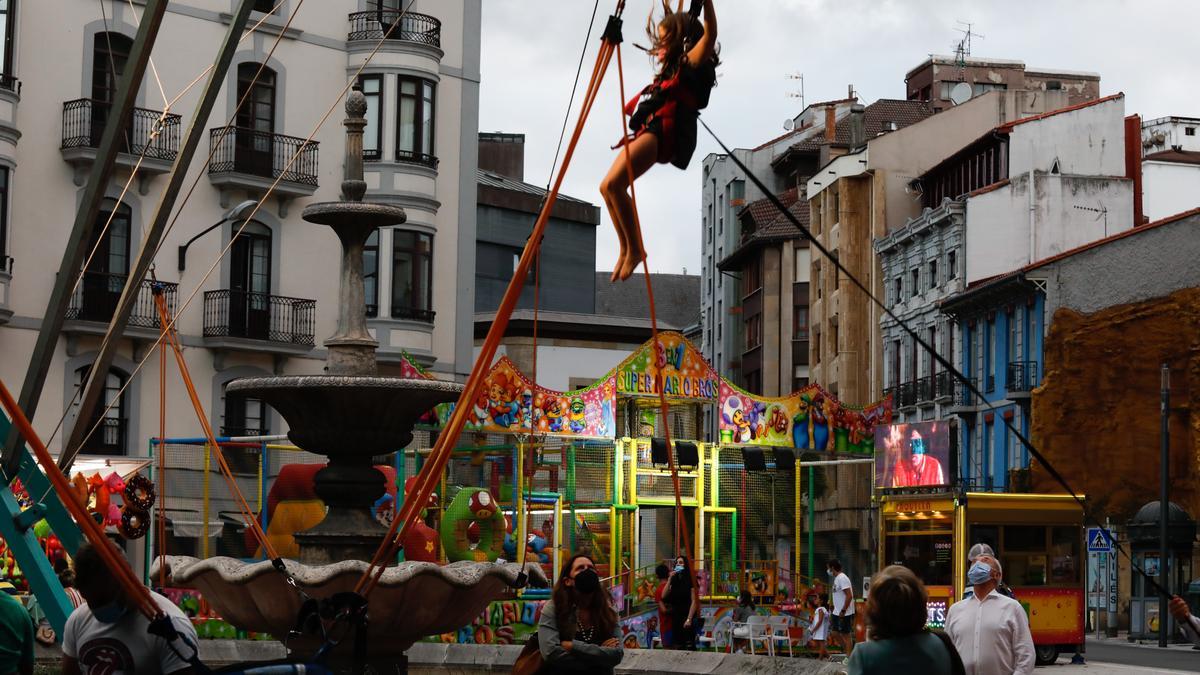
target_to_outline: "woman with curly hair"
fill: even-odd
[[[930,675],[955,675],[965,672],[961,659],[948,637],[943,634],[926,631],[928,595],[923,584],[912,571],[903,566],[894,565],[886,568],[873,578],[865,610],[869,641],[857,644],[848,662],[848,675],[871,675],[889,673],[920,673]]]

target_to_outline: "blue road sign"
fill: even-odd
[[[1111,535],[1102,528],[1096,527],[1087,528],[1087,549],[1089,553],[1112,553],[1114,548]]]

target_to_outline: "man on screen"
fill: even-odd
[[[909,445],[910,452],[904,452],[904,440],[895,426],[888,443],[896,442],[899,447],[899,459],[893,469],[891,487],[935,486],[945,484],[945,477],[940,462],[928,454],[925,440],[917,430],[913,429]]]

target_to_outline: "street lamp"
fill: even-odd
[[[192,237],[184,244],[178,247],[178,272],[184,272],[186,265],[186,253],[191,244],[204,235],[227,222],[241,220],[249,217],[258,205],[256,200],[247,199],[225,213],[221,220]]]

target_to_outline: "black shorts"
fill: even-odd
[[[849,634],[853,633],[854,625],[854,614],[841,616],[834,614],[831,618],[831,631],[837,633]]]

